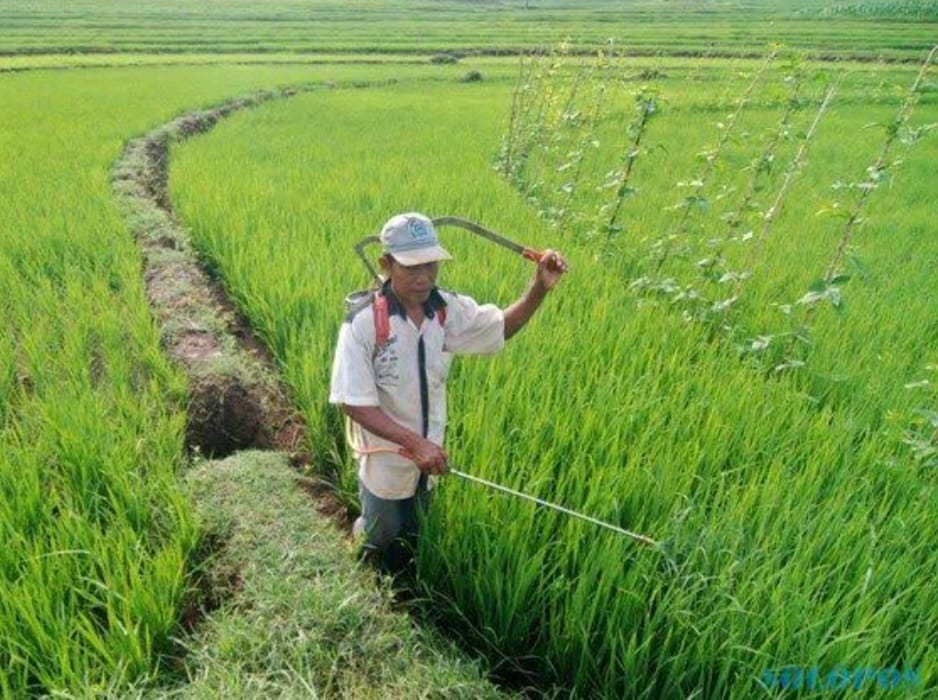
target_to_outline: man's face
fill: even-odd
[[[439,262],[431,262],[419,265],[405,266],[396,261],[390,256],[386,256],[384,267],[389,277],[393,291],[404,305],[405,307],[420,306],[426,302],[436,282],[439,266]]]

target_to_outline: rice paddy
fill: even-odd
[[[0,339],[0,525],[9,544],[0,566],[0,694],[118,695],[132,684],[158,684],[174,654],[189,566],[201,529],[177,477],[184,468],[185,382],[165,359],[141,289],[140,256],[109,192],[108,173],[124,142],[178,114],[256,89],[303,83],[314,90],[242,112],[171,152],[170,195],[197,248],[272,352],[306,417],[318,464],[340,475],[340,490],[353,502],[354,479],[336,411],[326,404],[329,366],[346,293],[370,283],[351,246],[398,210],[470,218],[534,247],[564,250],[572,270],[530,325],[495,358],[457,361],[450,376],[448,449],[460,469],[645,534],[662,543],[651,548],[464,481],[444,478],[420,543],[420,580],[431,601],[427,617],[471,648],[506,686],[588,697],[674,698],[823,696],[839,686],[868,697],[883,695],[897,670],[905,697],[929,697],[938,667],[936,629],[938,414],[938,244],[933,233],[937,106],[933,60],[935,13],[930,3],[728,3],[714,9],[643,1],[620,11],[608,3],[381,3],[367,22],[365,6],[280,1],[260,11],[234,1],[205,6],[180,1],[162,10],[88,2],[57,9],[59,20],[26,3],[11,3],[0,39],[1,124],[0,295],[7,330]],[[531,264],[455,229],[440,230],[455,259],[441,270],[442,285],[506,306],[525,288]],[[454,64],[430,59],[450,49],[463,56]]]

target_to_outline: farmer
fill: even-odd
[[[418,531],[418,513],[426,509],[433,476],[447,473],[448,457],[443,445],[446,420],[445,382],[453,354],[493,354],[524,326],[568,267],[560,253],[545,251],[524,294],[505,310],[435,286],[440,262],[452,256],[441,247],[431,219],[414,212],[391,217],[380,232],[383,253],[380,262],[386,279],[379,294],[352,311],[340,329],[332,370],[330,402],[339,406],[350,420],[349,438],[358,455],[358,476],[362,515],[355,524],[355,534],[365,533],[363,556],[377,565],[380,572],[394,575],[410,573]]]

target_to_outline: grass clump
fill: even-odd
[[[198,462],[185,478],[205,531],[224,544],[205,564],[202,576],[225,587],[230,597],[181,644],[186,655],[180,664],[177,683],[157,688],[139,688],[134,692],[141,698],[210,698],[307,697],[402,698],[427,697],[472,699],[506,697],[484,679],[479,667],[434,633],[415,626],[405,612],[393,610],[391,589],[376,580],[373,572],[355,562],[352,543],[316,511],[308,495],[298,486],[296,473],[281,453],[243,452],[226,460]]]

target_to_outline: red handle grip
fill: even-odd
[[[522,252],[522,256],[527,259],[533,261],[531,262],[539,263],[545,254],[534,249],[524,248]]]

